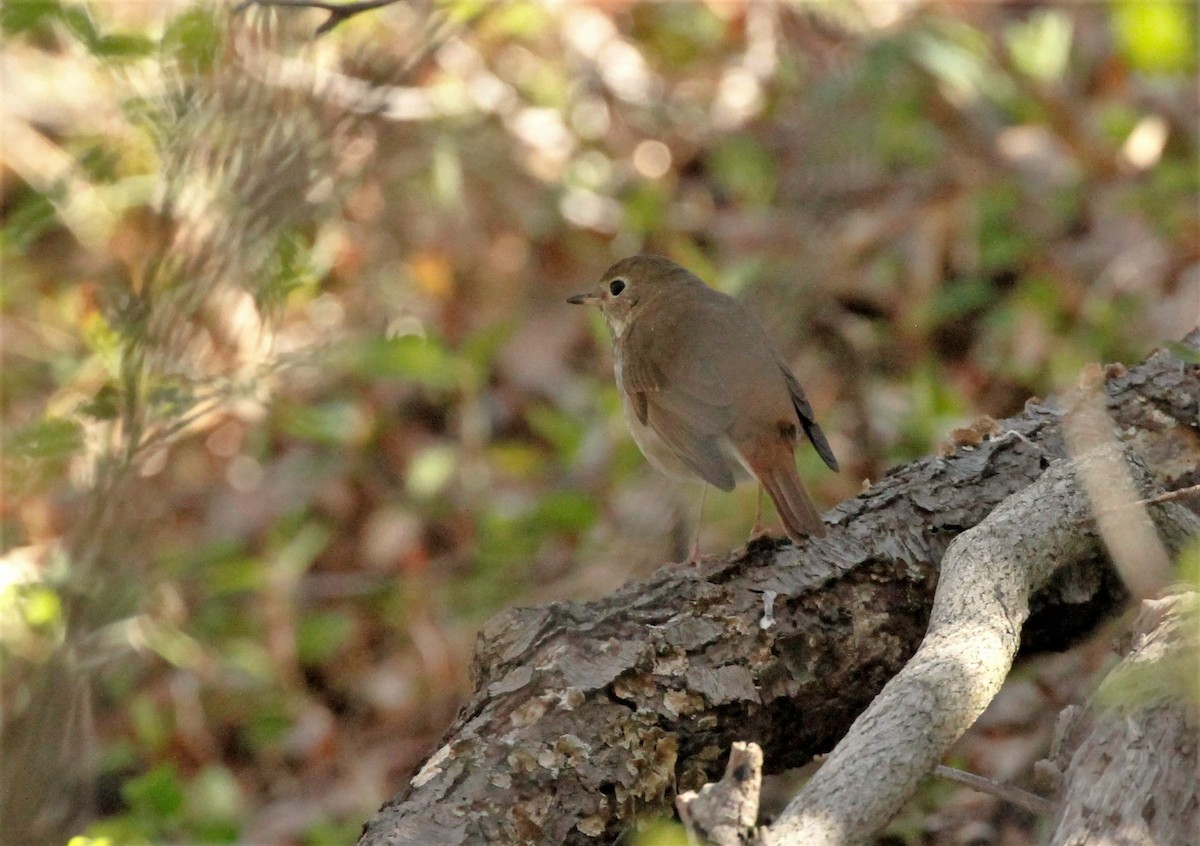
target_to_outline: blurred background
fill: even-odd
[[[1128,0],[1071,4],[894,0],[634,2],[612,0],[411,0],[355,15],[315,38],[324,11],[158,2],[11,0],[0,7],[3,481],[0,607],[3,713],[0,816],[5,842],[346,844],[432,749],[468,691],[471,643],[482,621],[508,605],[593,597],[684,555],[700,487],[659,477],[639,455],[620,417],[607,336],[598,316],[564,304],[616,259],[642,250],[665,253],[752,306],[785,351],[844,467],[835,476],[806,448],[797,459],[815,497],[828,508],[983,414],[1001,417],[1072,383],[1085,362],[1135,362],[1200,321],[1200,180],[1195,3]],[[1106,641],[1025,668],[962,745],[956,763],[995,778],[1020,780],[1047,745],[1054,712],[1079,695],[1111,654]],[[1024,842],[1040,823],[961,789],[933,783],[893,827],[892,843]],[[700,545],[715,554],[743,545],[753,517],[755,489],[709,494]]]

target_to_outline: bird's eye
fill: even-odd
[[[609,289],[612,296],[618,296],[626,289],[626,283],[624,279],[618,278],[610,281]]]

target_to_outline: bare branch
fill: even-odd
[[[331,30],[346,20],[358,14],[401,2],[401,0],[359,0],[342,4],[318,0],[244,0],[233,8],[234,14],[239,13],[252,6],[269,7],[282,7],[302,9],[309,8],[322,10],[328,13],[327,19],[315,30],[314,35],[319,36]]]
[[[988,794],[1038,815],[1048,815],[1054,813],[1056,807],[1053,802],[1037,795],[1013,786],[1000,783],[972,773],[943,765],[938,765],[934,771],[937,776],[962,784],[976,791]]]
[[[1087,519],[1092,510],[1085,480],[1122,466],[1136,489],[1146,490],[1149,476],[1140,464],[1129,461],[1116,444],[1104,444],[1077,459],[1055,461],[1035,483],[1008,498],[981,523],[956,538],[946,553],[926,637],[912,659],[885,687],[814,776],[773,825],[760,834],[763,844],[847,844],[867,841],[891,819],[951,745],[979,716],[1003,683],[1017,651],[1032,592],[1045,585],[1063,563],[1104,556],[1104,540],[1095,520]],[[1200,531],[1200,519],[1180,505],[1157,505],[1150,512],[1163,540],[1175,551]]]

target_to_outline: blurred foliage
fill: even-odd
[[[431,748],[467,692],[470,642],[479,623],[506,605],[597,594],[682,554],[695,492],[653,475],[624,431],[603,326],[562,303],[618,257],[643,249],[668,253],[753,306],[792,359],[846,472],[832,476],[808,450],[798,460],[822,502],[834,503],[980,413],[1003,416],[1071,381],[1087,361],[1134,361],[1195,325],[1200,312],[1195,5],[1165,2],[986,4],[676,2],[652,3],[414,0],[353,17],[314,40],[323,11],[252,8],[235,17],[215,6],[17,1],[0,6],[5,48],[1,186],[3,497],[0,632],[5,724],[1,813],[13,842],[198,842],[345,843]],[[702,545],[712,551],[741,543],[756,499],[750,486],[708,500]],[[906,840],[920,837],[924,808],[907,817]],[[677,830],[661,826],[641,838],[675,843]]]

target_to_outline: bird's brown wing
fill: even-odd
[[[721,443],[734,417],[732,398],[712,369],[699,364],[689,345],[685,323],[672,320],[657,324],[650,323],[634,324],[625,340],[627,347],[622,357],[622,382],[639,420],[656,434],[686,466],[704,480],[723,490],[732,490],[735,483],[733,472]]]

